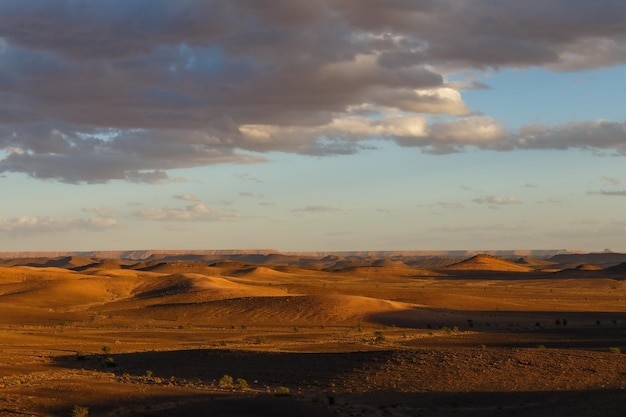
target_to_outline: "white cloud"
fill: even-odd
[[[53,232],[65,232],[73,230],[101,231],[117,227],[118,225],[117,221],[111,217],[95,217],[86,219],[74,218],[67,218],[67,219],[47,217],[39,217],[21,216],[8,219],[0,218],[0,231],[12,234],[23,234]]]
[[[602,176],[601,179],[604,181],[609,183],[614,186],[620,185],[621,181],[618,178],[606,176]]]
[[[587,193],[593,195],[616,196],[626,196],[626,190],[602,190],[598,191],[591,191]]]
[[[514,198],[510,197],[492,196],[488,196],[471,200],[474,202],[479,204],[500,205],[515,205],[522,204],[521,200]]]
[[[177,194],[172,197],[175,199],[177,199],[185,201],[200,201],[200,200],[197,196],[190,194],[185,193],[181,194]]]
[[[135,212],[135,216],[146,220],[165,221],[182,221],[180,222],[193,221],[207,222],[214,221],[228,221],[240,218],[239,213],[234,211],[228,212],[222,212],[199,203],[198,204],[190,205],[183,208],[161,207],[163,208],[146,209]]]
[[[81,209],[83,210],[82,211],[86,213],[94,213],[99,217],[112,217],[113,212],[109,209],[97,207],[86,207]]]
[[[343,213],[344,210],[334,207],[322,205],[312,205],[304,207],[290,210],[294,213]]]

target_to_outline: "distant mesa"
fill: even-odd
[[[490,271],[513,272],[526,272],[533,271],[534,268],[486,254],[480,254],[468,259],[445,267],[446,270],[467,271]]]

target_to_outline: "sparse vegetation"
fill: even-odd
[[[374,332],[375,340],[376,343],[381,343],[385,341],[386,341],[386,337],[383,331],[379,330]]]
[[[620,354],[621,353],[621,349],[618,347],[610,347],[609,350],[609,352],[616,354]]]
[[[246,390],[250,387],[249,386],[246,380],[242,378],[237,378],[234,385],[236,389],[241,390]]]
[[[86,352],[82,351],[78,351],[77,353],[76,351],[76,359],[79,360],[86,360],[87,356]]]
[[[280,386],[274,390],[274,394],[277,396],[289,396],[291,395],[291,391],[288,387]]]
[[[106,355],[110,354],[112,349],[111,346],[107,345],[103,346],[102,345],[101,351]]]
[[[76,405],[75,405],[72,410],[71,415],[73,417],[86,417],[88,416],[89,408],[84,406]]]
[[[232,376],[225,374],[220,379],[218,383],[219,387],[224,388],[228,387],[232,387],[234,381]]]
[[[112,356],[108,356],[105,360],[105,365],[108,367],[116,367],[117,365],[114,358]]]

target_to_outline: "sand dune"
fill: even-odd
[[[296,325],[356,325],[370,315],[406,310],[415,307],[404,303],[354,296],[329,295],[319,296],[283,296],[275,295],[273,296],[263,296],[228,298],[203,302],[183,302],[159,303],[150,305],[148,314],[152,317],[157,317],[163,320],[173,320],[194,322],[198,324],[213,325],[244,324],[251,325],[279,325],[283,326]],[[135,310],[121,310],[113,313],[117,315],[127,315],[134,316],[141,313]]]
[[[491,255],[480,254],[468,259],[448,266],[444,269],[451,270],[491,271],[508,272],[528,272],[535,269],[529,266],[518,264],[514,262],[501,259]]]

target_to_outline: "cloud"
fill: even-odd
[[[293,213],[343,213],[344,210],[335,207],[320,205],[313,205],[304,207],[290,210]]]
[[[5,232],[14,235],[19,235],[35,233],[60,232],[65,232],[73,230],[94,231],[102,231],[117,227],[118,223],[114,218],[101,216],[86,219],[74,218],[70,218],[64,219],[48,217],[39,217],[21,216],[8,219],[0,218],[0,232]]]
[[[436,206],[443,209],[464,209],[465,207],[464,205],[460,203],[446,202],[438,202],[437,201]]]
[[[602,180],[609,183],[614,186],[620,185],[621,181],[617,178],[606,176],[602,176],[601,179]]]
[[[626,190],[618,190],[620,191],[614,190],[609,191],[605,190],[602,190],[598,191],[591,191],[587,193],[593,195],[615,196],[626,196]]]
[[[108,209],[104,208],[90,207],[84,207],[86,208],[82,208],[82,211],[86,213],[94,213],[99,217],[104,218],[108,217],[112,217],[112,211]]]
[[[513,132],[488,117],[478,115],[461,99],[465,88],[486,88],[481,79],[459,84],[446,82],[449,74],[488,69],[542,67],[561,72],[626,64],[626,3],[620,0],[592,1],[439,0],[414,1],[284,0],[223,2],[198,0],[180,2],[129,0],[92,1],[87,8],[56,0],[5,0],[0,3],[0,175],[13,172],[70,183],[101,183],[114,180],[156,184],[185,180],[168,176],[170,170],[226,163],[247,164],[265,162],[264,153],[276,151],[320,156],[349,154],[372,148],[371,140],[393,140],[402,146],[414,146],[431,153],[459,152],[467,148],[506,150],[527,149],[603,149],[626,155],[626,130],[623,123],[600,121],[577,122],[560,126],[531,125]],[[356,108],[377,110],[376,114],[365,115],[353,112]],[[432,122],[432,114],[444,116]]]
[[[172,197],[175,199],[177,199],[185,201],[200,201],[199,197],[196,196],[191,194],[184,193],[182,194],[177,194]]]
[[[474,202],[479,204],[500,205],[513,205],[522,204],[521,200],[514,198],[510,197],[492,196],[488,196],[471,200]]]
[[[167,207],[141,210],[134,213],[135,216],[142,219],[169,222],[169,221],[188,222],[198,221],[203,222],[236,220],[240,217],[239,213],[233,211],[229,212],[222,212],[199,203],[198,204],[190,205],[183,208],[177,208]]]
[[[233,176],[243,181],[248,181],[258,183],[263,183],[263,181],[251,175],[244,173],[238,173]]]

